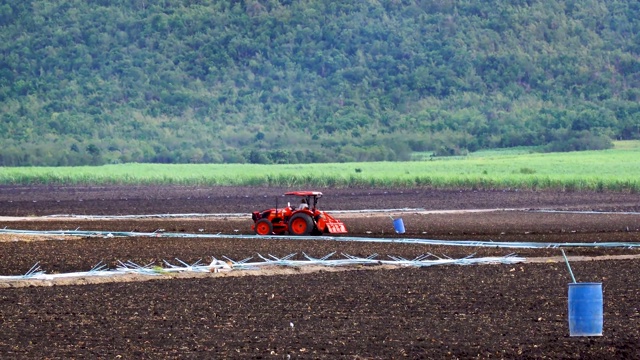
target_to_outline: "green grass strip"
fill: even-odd
[[[30,167],[0,168],[0,185],[28,185],[33,184],[56,185],[190,185],[213,186],[274,186],[291,188],[364,187],[425,187],[443,189],[459,188],[472,189],[522,189],[534,190],[551,189],[567,191],[599,191],[640,192],[640,142],[617,142],[615,148],[610,150],[561,153],[519,153],[494,151],[478,152],[466,157],[448,158],[431,158],[427,160],[404,162],[385,162],[272,165],[240,164],[122,164],[91,167]]]

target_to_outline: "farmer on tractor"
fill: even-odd
[[[309,207],[305,199],[302,199],[300,202],[300,204],[297,209],[298,210],[308,209]]]

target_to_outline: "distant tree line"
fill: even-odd
[[[433,152],[436,156],[458,155],[486,148],[537,146],[548,152],[610,148],[612,139],[640,139],[640,4],[636,1],[602,0],[505,0],[486,2],[467,0],[294,1],[280,0],[211,1],[201,0],[161,1],[136,0],[0,0],[0,166],[100,164],[130,162],[183,163],[288,163],[408,160],[412,152]]]

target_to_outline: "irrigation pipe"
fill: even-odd
[[[133,219],[156,218],[226,218],[251,217],[245,213],[186,213],[179,214],[150,214],[128,215],[88,215],[66,214],[58,214],[42,216],[45,218],[63,218],[86,219],[96,220],[97,219]]]
[[[107,231],[64,230],[50,231],[19,230],[5,228],[0,230],[0,234],[7,234],[41,236],[64,236],[97,237],[109,238],[114,237],[146,237],[169,238],[215,238],[238,239],[285,240],[312,241],[330,241],[353,242],[386,243],[414,244],[442,246],[477,247],[510,248],[564,248],[587,247],[626,248],[640,248],[640,243],[624,242],[596,242],[588,243],[572,242],[558,243],[536,242],[503,242],[468,240],[440,240],[416,238],[381,238],[334,236],[298,236],[274,235],[270,236],[254,235],[210,234],[179,233],[161,232],[129,232]]]
[[[546,210],[542,209],[540,210],[528,210],[528,212],[543,213],[548,213],[571,214],[587,214],[592,215],[590,214],[607,215],[640,215],[640,212],[630,212],[608,211],[583,211],[561,210]]]
[[[571,268],[569,261],[563,249],[561,249],[562,254],[564,258],[566,264],[568,268],[570,274],[574,284],[575,282],[576,284],[576,280]]]
[[[57,214],[42,216],[45,218],[63,218],[86,219],[133,219],[156,218],[250,218],[252,214],[242,213],[177,213],[175,214],[149,214],[127,215],[91,215],[69,214]],[[331,213],[340,214],[376,213],[395,213],[418,212],[424,212],[425,208],[396,208],[394,209],[374,209],[352,210],[331,210]]]
[[[482,209],[435,210],[427,210],[423,208],[395,208],[391,209],[372,209],[350,210],[328,210],[333,214],[349,214],[372,213],[408,213],[431,214],[468,213],[493,212],[498,211],[511,212],[515,211],[539,213],[578,214],[605,214],[628,215],[640,215],[640,212],[618,212],[596,211],[584,211],[562,210],[519,208],[504,208]],[[244,213],[178,213],[176,214],[149,214],[127,215],[90,215],[68,214],[58,214],[43,216],[45,218],[64,218],[87,219],[133,219],[156,218],[250,218],[250,214]]]

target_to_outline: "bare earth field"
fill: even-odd
[[[101,261],[114,268],[118,260],[147,264],[177,258],[189,262],[226,256],[238,260],[258,254],[282,256],[302,252],[319,257],[335,251],[361,256],[375,254],[411,258],[427,253],[456,258],[468,256],[502,256],[515,253],[529,260],[517,265],[438,266],[419,269],[372,266],[347,268],[279,269],[184,276],[175,276],[94,283],[90,278],[61,283],[0,283],[0,358],[206,358],[321,358],[374,359],[405,358],[542,358],[619,359],[640,357],[638,250],[629,248],[577,247],[565,248],[578,282],[602,282],[604,291],[604,333],[602,337],[569,337],[567,318],[567,285],[571,280],[559,249],[518,249],[416,245],[412,244],[218,238],[214,239],[89,237],[76,238],[0,235],[0,275],[22,275],[37,262],[48,273],[85,271]],[[320,189],[324,194],[320,206],[345,222],[350,236],[522,242],[640,242],[640,194],[507,191],[437,191],[425,189]],[[262,188],[145,187],[22,187],[0,186],[0,228],[44,230],[86,230],[195,233],[240,235],[251,234],[249,212],[287,203],[281,194],[294,189]],[[56,214],[97,215],[188,214],[225,214],[229,216],[121,219],[83,219],[75,217],[45,217]],[[403,218],[408,233],[395,235],[389,215]],[[397,209],[379,212],[368,210]]]

